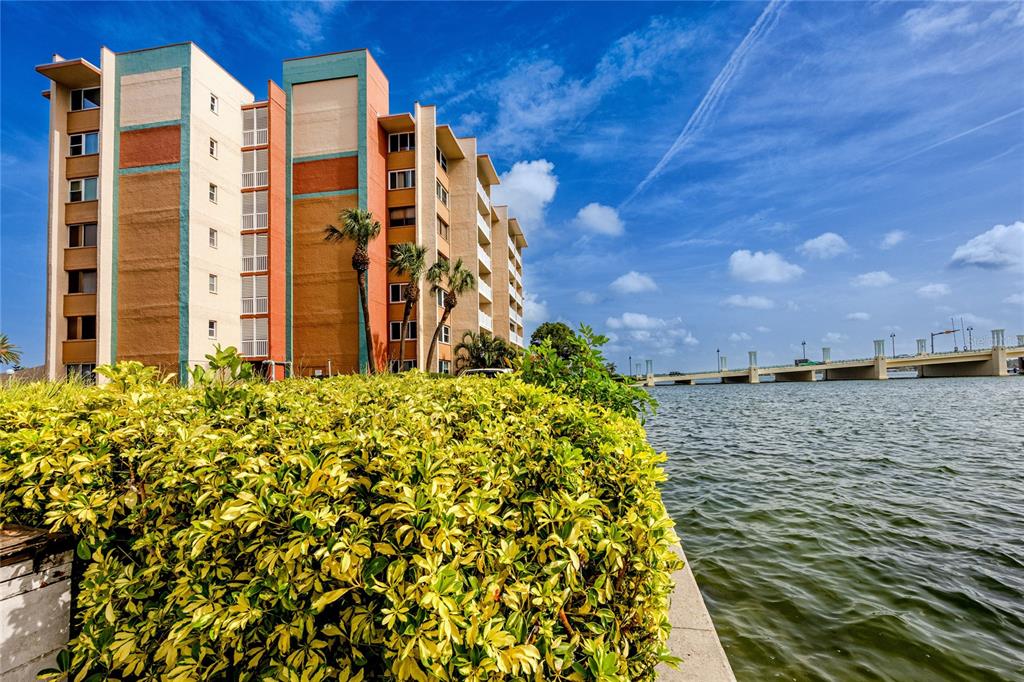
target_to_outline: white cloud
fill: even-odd
[[[739,250],[732,253],[729,260],[730,273],[737,279],[754,282],[785,282],[798,277],[804,272],[803,268],[788,262],[778,254],[771,251],[767,252],[743,250]]]
[[[528,323],[535,324],[549,321],[550,317],[548,305],[545,300],[539,300],[536,295],[530,292],[526,292],[524,298],[523,304],[524,312],[524,321]]]
[[[741,341],[750,340],[751,336],[745,332],[732,332],[728,338],[732,342],[737,342]]]
[[[765,297],[753,295],[749,296],[734,294],[725,299],[723,303],[735,307],[759,309],[765,310],[773,308],[775,304],[772,300]]]
[[[662,329],[672,325],[681,323],[681,318],[675,318],[668,320],[661,318],[649,316],[641,313],[626,312],[618,317],[609,317],[605,322],[610,328],[617,329],[646,330]]]
[[[1004,303],[1020,305],[1024,305],[1024,292],[1020,292],[1018,293],[1012,294],[1004,299],[1003,300]]]
[[[861,321],[865,321],[870,320],[871,317],[869,313],[863,312],[853,312],[846,315],[846,319],[850,320]]]
[[[984,268],[999,269],[1014,267],[1024,267],[1024,222],[1018,221],[1010,225],[996,225],[989,230],[973,238],[956,249],[952,257],[952,264],[960,266],[976,266]]]
[[[307,49],[320,42],[324,39],[323,28],[341,4],[333,0],[320,0],[316,2],[296,4],[290,6],[288,14],[288,21],[298,34],[297,44],[303,49]]]
[[[845,335],[837,332],[829,332],[821,339],[823,343],[838,343],[843,341],[849,338]]]
[[[939,298],[947,295],[951,293],[951,289],[948,285],[941,283],[930,283],[917,289],[917,294],[922,297],[927,298]]]
[[[545,210],[554,197],[558,186],[558,177],[553,173],[554,164],[544,159],[516,162],[511,169],[500,176],[501,183],[492,188],[492,198],[495,205],[508,204],[511,216],[518,218],[525,231],[533,230],[543,227]]]
[[[886,250],[893,248],[905,240],[907,236],[906,232],[902,230],[894,230],[886,233],[883,238],[879,246],[881,249]]]
[[[578,291],[575,296],[575,300],[579,303],[587,305],[592,305],[598,302],[600,298],[596,293],[589,291]]]
[[[936,2],[908,10],[903,17],[903,27],[915,41],[928,41],[942,38],[947,39],[951,36],[965,36],[974,35],[993,25],[1024,25],[1024,12],[1019,3],[954,3]]]
[[[615,279],[609,287],[618,293],[625,294],[639,293],[655,291],[659,288],[650,276],[635,271],[631,271]]]
[[[757,326],[754,330],[760,333],[767,333],[771,332],[771,329],[765,326]]]
[[[664,319],[640,313],[625,312],[620,316],[607,318],[606,324],[609,328],[624,331],[629,341],[642,345],[644,350],[661,355],[672,355],[677,352],[679,344],[690,346],[698,345],[699,341],[692,333],[683,327],[681,318]]]
[[[624,234],[624,226],[617,210],[612,207],[593,202],[580,209],[576,217],[576,224],[583,230],[609,236],[618,236]]]
[[[873,271],[858,275],[853,281],[853,285],[864,287],[883,287],[892,284],[897,280],[885,271]]]
[[[845,252],[849,251],[849,244],[839,235],[832,232],[827,232],[815,238],[806,241],[797,249],[802,253],[810,258],[825,259],[832,258]]]

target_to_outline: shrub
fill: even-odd
[[[612,374],[607,361],[600,352],[600,347],[607,342],[607,338],[596,334],[587,325],[581,325],[578,332],[569,337],[562,337],[558,348],[548,336],[526,350],[520,369],[520,375],[526,382],[546,387],[579,400],[604,406],[617,413],[642,419],[656,407],[656,402],[645,389],[633,386],[624,379]]]
[[[75,533],[82,570],[75,619],[80,631],[60,660],[72,680],[295,680],[428,679],[609,680],[653,679],[655,663],[667,659],[667,601],[678,560],[669,548],[677,541],[658,491],[660,461],[637,421],[511,378],[435,380],[421,373],[270,383],[210,379],[186,388],[160,382],[140,365],[121,365],[108,371],[112,383],[98,387],[40,384],[0,391],[0,519]]]

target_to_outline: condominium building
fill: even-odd
[[[435,107],[416,104],[412,112],[390,114],[388,80],[366,49],[284,61],[282,87],[269,80],[260,100],[194,44],[186,43],[129,52],[102,50],[99,68],[84,59],[55,58],[36,70],[48,78],[50,167],[48,218],[46,364],[51,379],[74,373],[89,376],[96,365],[132,359],[181,375],[217,346],[233,346],[270,377],[361,372],[372,353],[378,367],[414,366],[447,373],[454,369],[453,347],[466,331],[487,331],[514,344],[523,345],[522,251],[527,243],[516,219],[490,199],[499,177],[488,155],[478,152],[476,138],[457,136],[450,126],[437,123]],[[427,267],[439,259],[460,260],[476,275],[476,289],[463,295],[442,333],[432,367],[425,367],[428,344],[442,313],[443,296],[432,296],[426,283],[407,330],[406,357],[398,358],[406,281],[387,267],[390,246],[414,241],[427,249]],[[323,229],[348,208],[368,209],[383,227],[369,248],[368,297],[372,347],[365,345],[351,245],[325,242]]]

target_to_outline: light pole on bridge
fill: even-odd
[[[806,351],[806,341],[802,341],[801,343],[802,349],[802,359],[806,359],[807,358]]]
[[[721,365],[721,361],[720,348],[716,348],[716,361],[717,359],[716,371],[720,372],[722,370]]]
[[[893,331],[890,335],[891,342],[892,346],[892,357],[894,358],[896,357],[895,348],[895,339],[896,335]]]

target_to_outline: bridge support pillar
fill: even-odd
[[[644,384],[648,387],[652,387],[656,386],[653,374],[649,373],[646,377]]]
[[[755,384],[760,382],[760,376],[756,366],[749,367],[749,378],[747,383]]]
[[[864,364],[847,367],[835,367],[824,370],[824,378],[829,381],[842,380],[888,380],[887,367],[887,362],[885,356],[877,356],[871,364]]]

